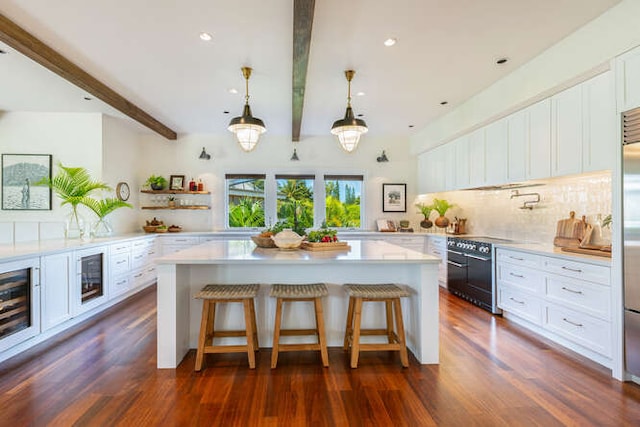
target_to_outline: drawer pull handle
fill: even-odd
[[[568,318],[563,318],[563,321],[577,327],[583,327],[583,324],[574,322],[567,319]]]
[[[509,258],[520,261],[524,261],[524,258],[517,257],[513,256],[509,256]]]
[[[142,277],[143,273],[140,273],[136,275],[135,274],[134,278],[138,278]]]
[[[120,260],[122,261],[117,261],[116,264],[118,264],[118,265],[126,262],[126,260]]]
[[[431,252],[438,255],[441,255],[441,252],[434,250]]]
[[[520,278],[524,278],[524,276],[522,275],[511,272],[509,274],[514,277]]]
[[[118,281],[116,285],[122,285],[126,283],[126,280],[121,280],[119,283]]]
[[[577,291],[563,286],[562,289],[568,292],[576,294],[583,294],[583,292],[581,291]]]
[[[520,301],[515,299],[512,297],[510,297],[510,301],[511,300],[519,304],[524,305],[525,303],[524,301]]]
[[[567,270],[573,272],[580,273],[583,271],[580,269],[574,269],[569,267],[563,266],[562,265],[562,269]]]

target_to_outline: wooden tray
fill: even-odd
[[[312,251],[318,251],[341,250],[349,250],[350,248],[347,242],[309,242],[303,241],[301,245],[301,249]]]
[[[568,252],[584,254],[603,257],[607,257],[611,258],[611,252],[606,250],[598,249],[592,249],[576,247],[562,247],[561,250],[565,252]]]

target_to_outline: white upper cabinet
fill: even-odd
[[[469,153],[469,187],[471,188],[485,185],[486,180],[485,171],[485,128],[480,128],[469,135],[468,143]]]
[[[420,155],[418,159],[418,190],[420,194],[439,192],[453,189],[455,177],[454,148],[454,144],[445,144]]]
[[[578,85],[561,92],[551,98],[552,114],[552,176],[558,176],[578,173],[582,172],[583,115],[582,86]]]
[[[486,127],[485,138],[485,145],[486,149],[485,156],[485,184],[490,185],[503,184],[507,182],[507,166],[508,160],[507,137],[507,119],[501,119],[492,123]]]
[[[617,95],[617,100],[618,112],[626,111],[640,106],[640,47],[638,47],[620,56],[616,60],[617,79],[618,86]]]
[[[526,175],[527,157],[528,133],[528,111],[525,109],[506,117],[507,125],[508,164],[507,169],[507,180],[510,182],[521,181],[525,179]]]
[[[465,189],[470,187],[470,166],[469,143],[469,136],[466,135],[453,141],[453,170],[455,171],[454,178],[454,183],[453,185],[454,189]]]
[[[425,152],[418,155],[418,160],[417,175],[418,181],[417,186],[418,194],[423,194],[428,193],[429,171],[429,166],[430,159],[429,152]]]
[[[551,176],[551,100],[547,98],[527,108],[528,130],[528,135],[526,157],[526,179],[536,179],[547,178]]]
[[[588,81],[583,84],[584,139],[583,144],[583,172],[609,169],[614,169],[618,143],[616,128],[617,117],[615,103],[613,72],[606,72]],[[639,73],[636,79],[640,79]]]

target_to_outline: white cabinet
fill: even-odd
[[[454,148],[452,144],[445,144],[420,155],[419,162],[419,171],[418,175],[419,183],[419,190],[422,194],[427,193],[446,191],[454,188]]]
[[[199,236],[179,236],[168,235],[160,237],[161,251],[162,255],[171,254],[198,244],[199,244]]]
[[[526,176],[528,136],[528,115],[527,108],[511,115],[506,118],[507,124],[508,165],[507,170],[507,182],[513,182],[524,180]]]
[[[418,156],[417,179],[418,179],[417,186],[418,194],[425,194],[429,192],[429,191],[431,160],[430,151],[428,152],[422,153]]]
[[[486,180],[485,173],[485,129],[481,128],[471,133],[468,140],[469,156],[470,161],[469,164],[469,175],[470,187],[477,187],[485,185]]]
[[[583,84],[584,139],[583,144],[583,172],[614,169],[616,156],[619,151],[616,131],[617,119],[615,103],[613,72],[606,72],[588,81]]]
[[[638,47],[616,58],[616,66],[617,74],[616,79],[618,87],[617,92],[617,111],[621,112],[640,107],[640,47]]]
[[[583,118],[583,110],[582,85],[577,85],[555,95],[551,98],[552,112],[552,176],[559,176],[580,173],[582,169]]]
[[[526,179],[536,179],[547,178],[551,176],[551,127],[551,100],[547,98],[531,106],[526,109],[528,121],[528,135],[526,157]]]
[[[45,331],[71,318],[72,313],[71,304],[70,291],[75,275],[73,257],[71,252],[43,256],[41,259],[41,319],[42,331]]]
[[[385,236],[384,240],[389,243],[409,249],[424,253],[426,248],[425,247],[425,239],[423,236],[411,235],[407,235],[407,233],[400,233],[396,234],[390,235]]]
[[[470,164],[469,141],[469,136],[466,135],[453,141],[453,166],[454,176],[453,189],[465,189],[470,187]]]
[[[426,253],[440,258],[441,260],[439,264],[438,277],[439,286],[446,288],[447,286],[447,240],[446,236],[429,235],[427,239],[427,249]]]
[[[600,363],[610,366],[613,346],[612,337],[611,300],[612,296],[611,287],[610,267],[581,260],[533,254],[519,251],[497,248],[496,279],[498,294],[498,305],[513,320],[522,319],[526,321],[525,326],[540,328],[538,332]]]
[[[155,264],[153,262],[157,255],[157,251],[154,237],[148,237],[127,242],[123,242],[111,245],[109,262],[110,270],[110,298],[113,298],[131,290],[145,285],[156,280]]]
[[[507,137],[507,123],[506,119],[501,119],[487,126],[485,132],[485,185],[497,185],[507,183],[507,166],[508,160]]]

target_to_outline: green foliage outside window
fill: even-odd
[[[278,220],[286,224],[286,228],[291,228],[299,234],[304,235],[307,228],[313,227],[313,191],[310,187],[312,180],[298,179],[278,179],[277,184],[278,185],[277,216]]]
[[[346,184],[342,182],[343,191],[344,195],[341,199],[341,188],[340,181],[334,180],[330,181],[325,181],[325,191],[326,195],[325,206],[325,220],[328,227],[360,227],[361,212],[360,205],[360,186],[358,180],[351,184]]]

